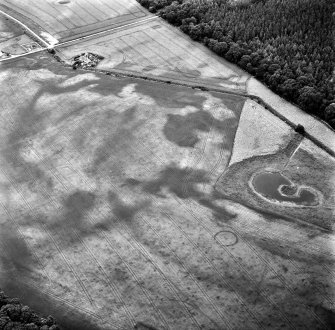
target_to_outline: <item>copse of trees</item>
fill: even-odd
[[[247,1],[221,0],[137,0],[152,12],[156,12],[170,23],[177,26],[194,40],[204,43],[209,48],[219,55],[236,64],[263,82],[275,92],[289,101],[295,103],[308,112],[318,116],[327,121],[335,128],[335,88],[334,67],[335,59],[334,44],[335,36],[334,27],[335,17],[334,10],[335,0],[253,0]]]
[[[17,298],[10,298],[4,294],[4,292],[0,290],[0,329],[11,330],[60,330],[59,326],[55,322],[55,321],[50,315],[46,319],[40,317],[27,306],[22,305]]]

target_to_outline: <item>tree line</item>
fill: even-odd
[[[39,316],[27,306],[21,304],[17,298],[9,298],[0,288],[0,329],[11,330],[61,330],[52,316],[48,316],[47,318],[43,318]]]
[[[335,17],[334,10],[335,0],[252,0],[248,1],[220,0],[136,0],[142,5],[179,28],[193,39],[202,43],[219,55],[236,64],[263,82],[275,92],[291,102],[295,103],[304,110],[325,120],[335,128],[335,88],[334,65],[335,61],[334,42],[334,27]]]

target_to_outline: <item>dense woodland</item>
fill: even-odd
[[[22,305],[17,298],[10,298],[7,296],[0,289],[0,329],[9,330],[60,330],[59,326],[55,322],[55,321],[50,315],[45,319],[40,317],[27,306]]]
[[[335,128],[335,112],[334,67],[335,59],[334,44],[335,0],[201,0],[137,0],[152,12],[157,13],[173,25],[177,26],[195,40],[203,43],[217,54],[238,65],[256,77],[278,94],[298,105],[306,111],[324,119]]]

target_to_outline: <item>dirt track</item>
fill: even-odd
[[[260,106],[250,109],[251,104],[245,97],[194,90],[184,87],[71,70],[56,62],[47,54],[37,54],[0,64],[1,91],[0,170],[0,243],[0,285],[10,294],[18,297],[42,313],[55,315],[65,329],[132,329],[135,325],[142,329],[331,329],[334,323],[333,304],[334,237],[332,233],[321,228],[309,225],[310,209],[297,209],[262,200],[247,188],[252,172],[268,166],[286,167],[285,175],[295,182],[312,186],[323,195],[323,204],[316,210],[315,217],[328,211],[327,220],[334,215],[333,158],[305,139],[289,162],[286,149],[295,134],[291,128]],[[231,66],[227,67],[219,81],[229,84]],[[209,66],[217,65],[223,70],[225,64],[214,61]]]

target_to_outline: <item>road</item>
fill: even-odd
[[[142,19],[140,19],[134,22],[120,25],[116,27],[90,34],[74,39],[65,42],[54,44],[49,43],[32,30],[25,24],[14,17],[1,10],[0,9],[0,14],[5,16],[22,26],[24,30],[28,31],[31,36],[39,41],[44,47],[37,50],[31,51],[24,54],[16,55],[6,58],[0,60],[0,62],[8,61],[9,60],[27,56],[31,54],[38,53],[50,49],[54,48],[55,49],[59,47],[65,46],[83,40],[103,35],[109,33],[115,32],[121,29],[145,23],[149,21],[157,19],[157,16],[152,16]]]

